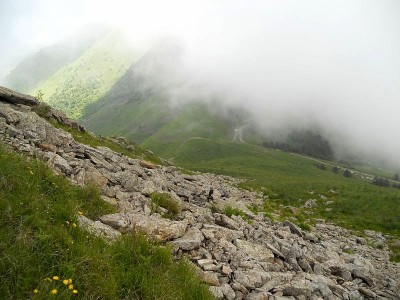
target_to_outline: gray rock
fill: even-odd
[[[178,247],[183,250],[192,250],[198,248],[201,244],[201,243],[204,239],[204,237],[202,233],[199,229],[195,227],[191,227],[183,236],[171,242],[171,244],[172,244]]]
[[[246,241],[239,239],[238,238],[235,242],[238,249],[238,251],[242,252],[248,257],[260,262],[266,262],[271,261],[274,257],[274,255],[270,249],[262,245],[260,245]]]
[[[220,287],[220,289],[225,297],[225,299],[230,300],[234,300],[235,298],[235,292],[231,287],[229,284],[225,283]]]
[[[82,215],[79,215],[78,218],[79,225],[83,228],[87,230],[94,235],[104,237],[109,240],[114,240],[120,237],[121,233],[109,226],[98,221],[93,221],[86,217]]]
[[[248,296],[246,299],[249,300],[268,300],[270,299],[270,295],[268,293],[264,292],[252,291]]]
[[[271,276],[266,272],[259,270],[250,270],[246,271],[238,271],[234,272],[234,279],[245,287],[249,289],[252,289],[262,287],[264,283],[271,279]]]
[[[29,95],[23,94],[4,87],[0,86],[0,101],[3,101],[8,102],[14,104],[21,104],[30,106],[34,106],[38,105],[38,103],[37,99]]]
[[[226,227],[230,229],[237,230],[241,229],[240,228],[238,224],[233,220],[227,216],[222,214],[214,214],[215,218],[215,223],[218,225]]]
[[[159,217],[155,215],[148,216],[137,214],[125,214],[117,213],[100,217],[100,220],[104,223],[122,232],[135,231],[143,232],[143,233],[156,239],[163,242],[178,238],[184,235],[187,227],[187,221],[173,221]]]
[[[207,272],[203,272],[202,276],[201,276],[204,282],[212,286],[220,286],[219,278],[218,277],[217,273],[209,271],[205,271]]]
[[[312,294],[312,290],[310,286],[310,285],[299,282],[293,282],[289,284],[291,285],[285,285],[283,288],[283,295],[286,296],[293,296],[297,298],[300,296],[304,296],[310,298]]]
[[[213,296],[214,296],[216,300],[220,300],[224,299],[224,295],[220,287],[212,286],[211,287],[210,285],[209,290]]]
[[[283,223],[284,225],[289,227],[291,232],[294,234],[298,235],[300,237],[304,236],[303,235],[302,230],[296,225],[287,220]]]

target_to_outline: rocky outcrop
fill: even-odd
[[[162,242],[169,244],[177,258],[187,256],[217,299],[400,299],[400,265],[389,261],[389,253],[384,246],[377,249],[369,246],[365,239],[353,235],[345,229],[321,221],[308,233],[289,221],[283,223],[272,221],[260,213],[255,215],[246,207],[264,202],[260,194],[236,188],[237,179],[210,174],[198,173],[191,175],[183,174],[174,166],[158,166],[143,160],[128,158],[105,147],[94,148],[76,142],[70,134],[55,128],[20,101],[9,97],[0,103],[0,140],[11,148],[31,156],[39,157],[58,173],[65,176],[75,183],[81,185],[92,182],[100,188],[104,200],[117,206],[119,213],[102,216],[96,221],[79,216],[80,225],[92,232],[112,240],[127,232],[140,231]],[[163,214],[169,212],[163,206],[154,211],[150,196],[151,192],[166,193],[180,205],[181,210],[174,220],[163,218]],[[228,205],[241,209],[246,217],[235,216],[229,217],[220,212]],[[385,242],[385,236],[367,231],[367,239],[378,239],[381,244]]]
[[[29,95],[23,94],[17,92],[4,87],[0,86],[0,101],[3,102],[7,102],[13,104],[18,104],[23,105],[34,106],[38,105],[38,103],[37,99]]]

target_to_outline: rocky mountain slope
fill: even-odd
[[[378,249],[369,246],[370,241],[378,240],[384,246],[385,236],[379,233],[366,231],[367,238],[359,237],[344,229],[319,220],[310,232],[303,231],[290,221],[282,222],[273,221],[262,214],[254,214],[248,207],[260,205],[264,201],[259,194],[237,188],[237,179],[209,174],[196,173],[188,176],[173,166],[159,166],[140,159],[129,158],[104,147],[95,148],[76,142],[71,134],[56,128],[37,114],[38,103],[31,97],[19,94],[4,88],[0,88],[0,141],[9,147],[27,155],[42,159],[57,172],[79,185],[94,181],[101,190],[104,200],[118,206],[118,213],[103,216],[94,221],[80,215],[80,224],[93,233],[114,239],[128,232],[141,231],[151,237],[172,247],[177,257],[187,257],[192,263],[217,299],[400,299],[400,265],[389,261],[389,252],[385,246]],[[152,199],[156,195],[163,195],[179,206],[174,219],[162,218],[169,211],[162,207],[156,207]],[[244,213],[229,217],[222,212],[228,205]],[[63,122],[80,130],[85,129],[64,118],[58,118],[58,122]],[[52,112],[54,118],[58,112]]]

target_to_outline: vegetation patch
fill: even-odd
[[[183,260],[179,262],[174,261],[168,249],[151,243],[143,235],[126,235],[112,244],[92,235],[77,226],[77,214],[83,214],[95,220],[101,215],[114,212],[115,208],[102,200],[97,189],[93,187],[84,188],[72,185],[67,179],[56,175],[39,161],[26,159],[19,155],[8,152],[0,147],[0,271],[0,294],[3,299],[49,299],[56,297],[63,299],[131,299],[212,299],[206,286],[201,283],[187,263]]]
[[[178,202],[172,198],[169,194],[165,193],[160,193],[154,192],[150,194],[150,198],[152,202],[153,205],[152,210],[158,212],[160,212],[159,207],[161,207],[167,210],[167,212],[161,212],[162,217],[164,217],[170,219],[175,219],[177,215],[181,212],[181,208]]]
[[[229,205],[227,205],[224,209],[224,213],[229,217],[233,216],[231,215],[238,216],[239,216],[244,220],[249,223],[251,222],[251,220],[244,211],[241,210],[235,207],[233,207]]]

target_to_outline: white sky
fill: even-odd
[[[254,114],[263,128],[279,127],[283,125],[298,126],[314,121],[320,123],[327,132],[358,151],[370,152],[387,158],[400,165],[400,140],[396,137],[400,126],[400,0],[334,0],[330,1],[310,0],[306,1],[288,0],[205,0],[201,1],[155,0],[130,1],[126,0],[101,1],[97,0],[1,0],[0,35],[2,39],[0,47],[0,80],[23,57],[33,50],[52,43],[75,31],[85,24],[95,21],[104,21],[124,28],[135,42],[145,37],[169,34],[180,38],[186,46],[185,64],[193,79],[229,92],[230,101],[237,102],[246,99],[246,105]]]

